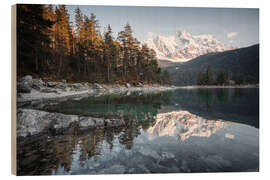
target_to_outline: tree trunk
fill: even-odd
[[[107,81],[110,82],[110,68],[108,63],[107,68]]]
[[[87,64],[85,59],[84,62],[84,76],[86,76],[86,64]]]
[[[38,62],[38,58],[36,50],[35,51],[35,69],[37,73],[39,69]]]
[[[60,75],[62,67],[62,55],[60,55],[60,62],[57,76],[60,77]]]

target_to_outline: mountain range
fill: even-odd
[[[202,55],[210,53],[219,52],[236,49],[236,47],[232,46],[228,46],[223,43],[219,41],[213,36],[209,34],[193,36],[193,35],[186,31],[177,31],[175,35],[171,36],[164,36],[158,35],[145,41],[148,46],[155,51],[159,60],[168,60],[176,62],[184,62]]]
[[[259,83],[259,44],[257,44],[252,46],[238,49],[225,51],[223,52],[209,53],[195,58],[189,61],[185,62],[170,62],[170,65],[166,67],[163,67],[163,70],[166,70],[171,74],[172,84],[180,86],[193,85],[197,85],[197,78],[199,72],[205,72],[208,67],[210,67],[212,71],[213,77],[215,78],[219,72],[228,72],[231,79],[233,74],[237,74],[242,77],[245,83],[254,84]]]

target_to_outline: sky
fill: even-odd
[[[185,30],[193,35],[210,34],[214,36],[217,39],[228,45],[233,45],[239,47],[244,47],[259,43],[259,9],[229,8],[198,8],[176,7],[151,7],[129,6],[100,6],[78,5],[68,5],[67,7],[71,21],[74,21],[75,10],[78,6],[81,9],[82,13],[88,16],[92,13],[94,13],[99,21],[101,28],[101,33],[107,25],[110,24],[116,38],[118,32],[122,31],[125,25],[129,23],[133,29],[134,35],[139,41],[144,41],[150,38],[154,35],[162,35],[166,36],[173,35],[180,30]]]

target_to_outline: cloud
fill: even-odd
[[[227,38],[231,38],[238,35],[238,33],[236,32],[232,32],[227,34]]]

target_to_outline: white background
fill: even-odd
[[[180,0],[116,0],[99,0],[92,1],[76,0],[16,0],[7,0],[1,2],[0,7],[1,19],[0,23],[1,27],[0,50],[0,88],[1,92],[0,105],[0,139],[0,179],[13,179],[18,178],[23,180],[40,178],[41,179],[73,179],[77,178],[84,179],[118,179],[157,179],[182,179],[186,178],[191,179],[246,179],[269,179],[268,175],[270,175],[270,161],[269,157],[270,149],[270,120],[268,112],[270,112],[269,98],[270,91],[269,87],[270,75],[270,45],[269,47],[270,40],[269,38],[270,30],[269,26],[270,22],[270,3],[266,0]],[[97,5],[127,5],[150,6],[170,6],[193,7],[225,7],[260,8],[260,173],[213,173],[191,174],[162,174],[140,175],[111,175],[71,176],[61,176],[17,177],[11,174],[11,5],[16,4],[17,3],[29,3],[58,4],[74,4]]]

